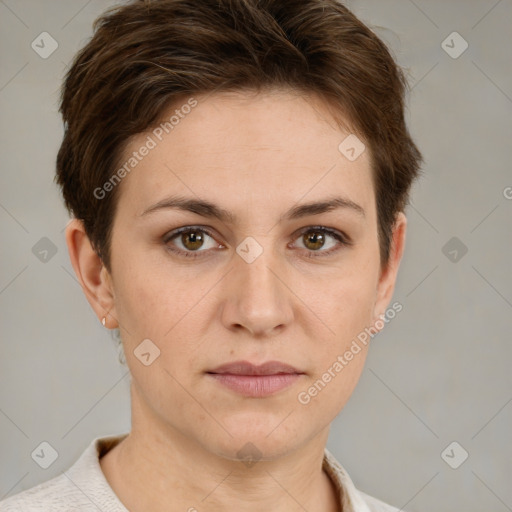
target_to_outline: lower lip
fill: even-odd
[[[301,376],[301,374],[279,374],[254,376],[225,374],[208,374],[223,385],[240,394],[249,397],[259,398],[271,395],[280,391],[288,387],[297,381]]]

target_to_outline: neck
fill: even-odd
[[[249,461],[233,460],[217,455],[183,433],[151,416],[151,411],[145,409],[141,401],[132,396],[132,430],[128,436],[101,459],[100,464],[107,480],[126,508],[133,512],[151,511],[156,512],[191,512],[237,510],[241,512],[268,510],[275,512],[314,510],[321,512],[340,512],[339,499],[329,477],[322,469],[324,449],[328,434],[327,428],[303,446],[272,460],[261,460]]]

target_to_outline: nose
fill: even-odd
[[[231,330],[244,330],[254,337],[269,337],[281,332],[293,321],[293,304],[292,300],[294,296],[289,287],[284,265],[271,255],[269,251],[265,251],[253,261],[249,262],[235,254],[234,267],[226,277],[225,292],[222,314],[222,321],[225,327]]]

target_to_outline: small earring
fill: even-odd
[[[106,324],[106,317],[103,317],[101,322],[104,327]]]

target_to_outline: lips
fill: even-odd
[[[263,398],[274,395],[282,391],[296,383],[304,373],[289,365],[278,361],[270,361],[260,365],[255,365],[246,361],[238,361],[231,363],[225,364],[218,367],[211,371],[206,372],[208,376],[223,387],[228,389],[240,395],[250,398]]]
[[[283,374],[304,374],[301,371],[287,364],[277,361],[269,361],[258,366],[246,361],[238,361],[222,365],[206,373],[215,374],[244,375],[247,376],[263,376]]]

